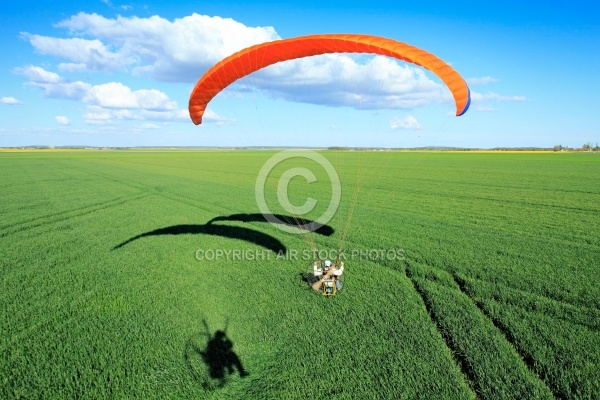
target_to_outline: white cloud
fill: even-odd
[[[211,110],[207,109],[204,114],[203,121],[214,123],[218,125],[226,125],[235,124],[236,121],[228,118],[223,117],[217,114]],[[187,110],[185,110],[183,115],[179,116],[186,121],[190,120],[189,114]]]
[[[88,109],[84,115],[85,122],[97,125],[109,124],[114,120],[142,120],[165,121],[190,121],[188,111],[179,109],[176,102],[172,100],[165,93],[155,89],[149,89],[133,90],[119,81],[96,85],[80,81],[70,82],[56,74],[39,67],[30,66],[17,70],[21,74],[32,79],[25,84],[40,89],[46,98],[58,98],[79,101],[88,105]],[[229,121],[207,110],[207,122],[225,123]],[[65,121],[64,117],[57,117],[57,122],[61,124]],[[11,102],[10,98],[3,98],[2,103]]]
[[[111,111],[97,106],[89,106],[86,113],[84,115],[85,122],[89,124],[100,125],[110,123],[113,118]]]
[[[476,111],[485,112],[490,112],[497,111],[498,109],[494,107],[493,107],[480,106],[475,108]]]
[[[148,76],[164,81],[194,82],[216,62],[237,51],[254,44],[280,39],[273,27],[249,27],[231,19],[194,14],[171,21],[157,16],[147,18],[127,17],[106,18],[97,14],[80,13],[58,23],[57,27],[65,29],[76,38],[63,39],[23,34],[38,52],[68,59],[58,66],[62,72],[80,72],[88,70],[127,71],[135,75]],[[414,108],[433,102],[451,102],[452,98],[444,85],[429,78],[422,69],[381,56],[369,57],[340,54],[330,54],[278,63],[244,80],[228,91],[248,89],[266,92],[269,96],[308,103],[371,109],[384,108]]]
[[[173,110],[177,108],[176,103],[170,100],[166,94],[157,90],[141,90],[133,91],[128,87],[118,82],[112,82],[104,84],[91,86],[82,100],[87,104],[96,105],[107,108],[128,108],[154,110]]]
[[[420,130],[421,126],[418,122],[416,118],[410,115],[403,118],[394,117],[390,122],[390,129],[405,129]]]
[[[499,102],[520,102],[529,101],[528,97],[522,96],[506,96],[491,92],[488,92],[484,94],[481,93],[471,92],[471,99],[474,101],[479,102],[491,100]]]
[[[80,81],[70,82],[63,79],[57,74],[47,71],[40,67],[29,66],[18,71],[31,79],[28,85],[41,89],[46,97],[78,100],[90,105],[95,105],[106,108],[137,109],[143,109],[151,111],[170,111],[177,110],[177,104],[161,91],[154,89],[133,90],[119,82],[113,82],[97,85],[93,85]]]
[[[74,73],[78,73],[85,72],[87,71],[87,67],[85,64],[81,63],[60,63],[59,65],[58,63],[58,68],[61,72]]]
[[[97,14],[88,14],[82,12],[58,23],[56,27],[66,29],[77,38],[62,39],[24,33],[22,34],[39,53],[67,58],[71,62],[63,64],[68,68],[75,63],[79,69],[82,63],[89,70],[122,70],[128,68],[139,74],[147,74],[159,80],[168,81],[190,82],[198,78],[202,73],[219,60],[237,51],[254,44],[274,40],[280,38],[272,27],[248,27],[232,19],[195,14],[170,21],[155,15],[149,18],[127,17],[106,18]]]
[[[81,38],[71,38],[65,39],[22,33],[21,36],[28,40],[33,47],[40,53],[46,55],[50,55],[70,60],[74,63],[61,64],[65,70],[72,70],[72,65],[76,65],[81,70],[85,65],[85,70],[98,71],[98,70],[111,71],[121,70],[137,61],[136,56],[127,51],[122,49],[116,52],[112,51],[99,40],[97,39],[90,40]]]
[[[25,67],[19,67],[14,69],[14,72],[23,75],[28,78],[31,82],[40,83],[58,83],[62,80],[58,74],[51,72],[47,71],[40,67],[30,65]]]
[[[187,110],[176,110],[157,112],[159,111],[142,110],[137,114],[140,119],[156,121],[172,121],[187,122],[191,121]]]
[[[288,100],[338,106],[347,106],[359,109],[410,109],[434,102],[451,102],[452,98],[449,91],[445,86],[430,79],[423,69],[407,64],[401,64],[390,58],[382,56],[371,57],[364,61],[362,56],[343,54],[329,54],[290,61],[273,65],[244,80],[248,84],[264,89],[269,96]]]
[[[50,98],[56,98],[82,101],[93,86],[91,84],[79,81],[75,82],[44,83],[31,82],[26,83],[26,85],[38,88],[42,91],[45,97]]]
[[[2,97],[1,99],[0,97],[0,102],[1,104],[12,105],[19,105],[24,103],[20,101],[13,97]]]
[[[58,23],[54,27],[64,29],[69,37],[63,38],[21,33],[38,53],[59,58],[58,69],[62,73],[80,73],[92,71],[123,72],[136,76],[148,77],[161,81],[194,83],[212,65],[228,55],[254,44],[280,39],[274,27],[250,27],[229,18],[213,17],[196,14],[172,20],[156,16],[144,18],[119,16],[112,18],[82,12]],[[439,79],[420,67],[383,56],[347,55],[338,53],[293,60],[275,64],[242,79],[219,95],[246,95],[251,92],[291,101],[366,109],[412,109],[434,103],[453,104],[453,99],[448,89]],[[173,112],[178,111],[177,106],[165,93],[155,90],[134,90],[117,81],[96,85],[80,81],[65,81],[57,74],[38,67],[31,66],[16,70],[30,79],[29,85],[39,87],[47,97],[68,98],[105,108],[145,111],[132,113],[138,118],[159,118],[154,111],[163,112],[160,116],[171,120],[180,120]],[[505,96],[493,93],[481,94],[471,92],[474,102],[495,101],[526,101],[524,96]],[[495,78],[484,76],[468,79],[471,84],[486,84],[496,82]],[[221,123],[232,123],[215,115],[213,119],[209,115],[210,105],[203,121]]]
[[[56,116],[55,119],[58,124],[63,125],[70,125],[70,120],[65,116]]]
[[[470,78],[466,79],[467,83],[470,85],[476,85],[481,84],[483,85],[497,82],[497,79],[494,78],[489,76],[484,76],[486,77]]]
[[[105,108],[95,105],[87,106],[87,110],[84,116],[86,123],[94,125],[108,125],[112,124],[116,121],[138,121],[173,122],[179,122],[190,123],[191,121],[187,110],[179,110],[157,111],[138,109],[115,109]],[[236,122],[220,116],[208,109],[204,116],[204,121],[219,124],[217,125],[231,124]]]
[[[158,125],[149,123],[147,123],[139,126],[139,128],[147,130],[154,129],[158,129],[162,128]]]

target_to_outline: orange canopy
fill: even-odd
[[[227,57],[216,64],[205,73],[197,83],[192,91],[189,102],[189,111],[192,121],[197,125],[201,123],[203,115],[208,103],[223,89],[238,79],[253,72],[281,61],[329,53],[367,53],[378,54],[392,57],[419,65],[435,73],[447,86],[453,95],[456,106],[456,115],[460,116],[466,112],[470,103],[470,91],[464,79],[449,65],[431,53],[410,45],[390,39],[370,35],[350,34],[324,34],[304,36],[268,42],[249,47]]]

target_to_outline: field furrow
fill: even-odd
[[[474,387],[478,398],[489,399],[501,398],[508,399],[539,398],[553,398],[553,394],[546,385],[530,368],[504,333],[463,293],[450,275],[441,271],[430,271],[411,262],[407,267],[407,275],[426,304],[432,319],[440,331],[444,333],[446,342],[455,355],[465,374]],[[434,276],[433,280],[425,277]]]

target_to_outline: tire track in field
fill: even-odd
[[[112,198],[112,199],[100,202],[89,204],[78,208],[74,208],[67,210],[60,211],[55,213],[51,213],[40,216],[29,218],[24,219],[20,221],[14,222],[0,226],[0,235],[3,230],[28,224],[37,221],[47,219],[51,219],[55,217],[58,217],[64,214],[75,212],[86,209],[87,208],[99,206],[116,200],[120,198]]]
[[[32,225],[33,228],[48,223],[54,223],[62,221],[78,216],[83,215],[115,205],[119,205],[129,201],[133,201],[141,199],[150,195],[156,195],[188,205],[205,210],[212,211],[199,206],[199,202],[194,202],[190,199],[186,201],[173,195],[169,195],[148,184],[138,182],[132,179],[121,179],[117,178],[113,175],[85,168],[79,168],[78,170],[86,174],[100,178],[104,180],[135,189],[141,192],[139,195],[130,195],[82,207],[79,209],[73,209],[30,219],[2,226],[0,226],[0,238],[28,228],[18,228],[31,222],[45,220],[41,222]],[[72,167],[65,161],[59,162],[68,168]],[[71,213],[76,213],[71,216],[63,218],[56,218]],[[87,208],[94,208],[90,211],[82,211]],[[1,232],[6,229],[9,232]],[[9,230],[8,228],[14,228]],[[105,207],[101,206],[108,205]]]
[[[0,226],[0,237],[8,236],[23,231],[40,227],[45,225],[57,223],[88,214],[108,208],[124,204],[130,201],[136,201],[152,195],[158,196],[173,201],[206,211],[214,212],[214,210],[206,207],[202,207],[200,202],[183,196],[175,196],[157,189],[149,185],[134,181],[115,178],[114,176],[96,171],[84,170],[85,174],[92,175],[111,182],[135,189],[142,192],[136,195],[129,195],[100,202],[73,209],[45,215],[41,217],[36,217]]]
[[[0,228],[0,237],[8,236],[20,232],[64,221],[96,212],[102,210],[124,204],[128,202],[142,199],[150,195],[150,193],[142,193],[135,196],[125,196],[89,205],[82,207],[40,217],[4,226]]]
[[[95,203],[81,207],[68,210],[27,219],[21,221],[0,226],[0,237],[2,237],[27,229],[41,226],[50,223],[60,222],[77,216],[86,214],[109,207],[113,202],[116,205],[123,204],[128,201],[140,199],[149,195],[149,186],[135,185],[128,181],[111,178],[107,175],[99,172],[78,168],[78,171],[88,175],[92,175],[138,190],[140,193],[136,195],[129,195]],[[55,160],[55,164],[59,164],[65,167],[65,169],[71,169],[72,165],[65,161]]]
[[[464,380],[471,391],[474,398],[478,398],[476,388],[477,378],[468,360],[455,342],[450,334],[440,323],[435,311],[422,288],[414,278],[410,269],[406,267],[405,272],[406,276],[421,299],[432,322],[441,337],[453,360],[460,370]]]
[[[222,215],[229,215],[239,213],[239,209],[234,209],[225,207],[221,205],[214,203],[203,203],[197,199],[182,195],[178,194],[176,195],[171,193],[167,191],[156,191],[151,194],[167,200],[172,201],[200,210],[207,212],[213,215],[215,214]]]
[[[121,179],[115,178],[113,174],[103,173],[95,170],[91,170],[80,166],[83,164],[79,164],[78,170],[86,174],[91,175],[102,178],[102,179],[128,187],[136,189],[142,192],[147,192],[152,190],[152,189],[156,190],[152,186],[145,184],[137,182],[131,178],[127,179]],[[71,167],[68,163],[63,161],[62,164],[68,167]],[[98,167],[96,164],[90,164],[93,166]],[[119,168],[118,166],[114,168]]]
[[[421,297],[433,323],[436,327],[469,385],[478,398],[498,398],[497,393],[509,392],[512,398],[565,398],[558,393],[553,392],[548,383],[534,371],[531,357],[524,357],[507,335],[499,327],[473,300],[454,279],[453,275],[447,271],[425,264],[424,268],[408,262],[405,269],[407,278],[411,281],[417,294]],[[486,356],[478,353],[484,348]]]
[[[81,172],[127,187],[135,189],[141,192],[136,195],[128,195],[88,205],[82,207],[45,215],[40,217],[35,217],[0,226],[0,237],[8,236],[20,232],[40,227],[45,225],[54,224],[108,208],[124,204],[130,201],[135,201],[153,195],[157,196],[205,211],[215,212],[215,210],[207,207],[203,207],[201,202],[186,197],[173,195],[162,191],[152,186],[129,179],[128,180],[116,178],[112,175],[96,171],[79,169]]]
[[[592,209],[561,204],[543,203],[537,203],[517,198],[511,199],[499,199],[494,197],[484,196],[473,196],[461,194],[453,194],[453,197],[467,199],[474,199],[493,202],[514,204],[518,205],[539,206],[553,208],[564,208],[572,210],[591,212],[596,212],[598,211],[597,207]],[[568,189],[559,189],[539,187],[532,189],[546,192],[550,192],[549,197],[557,193],[577,194],[575,195],[584,194],[597,196],[599,193],[595,191]],[[506,185],[499,186],[495,184],[485,184],[478,181],[477,186],[496,190],[503,189],[530,190],[531,188],[522,186]],[[410,180],[421,183],[426,182],[432,184],[438,184],[440,180],[434,179],[430,179],[424,178],[414,179],[406,178]],[[465,185],[464,181],[445,181],[450,185]],[[412,190],[416,193],[425,193],[421,190]]]
[[[473,299],[477,294],[477,290],[467,280],[476,282],[479,288],[486,285],[492,285],[496,288],[509,292],[506,296],[501,298],[488,295],[491,299],[500,303],[519,307],[528,311],[541,312],[545,315],[587,328],[593,331],[600,331],[600,309],[593,306],[586,306],[534,292],[524,290],[520,288],[512,286],[505,282],[503,283],[493,282],[480,278],[465,278],[454,273],[454,279],[457,283],[463,292]],[[559,307],[563,313],[569,314],[569,318],[559,315],[550,308],[549,304],[552,304],[552,308]],[[534,308],[523,307],[523,301],[534,303]],[[547,304],[538,305],[540,301]],[[514,301],[517,296],[520,301]],[[479,294],[480,298],[486,295]],[[458,282],[462,282],[462,287]],[[544,307],[542,311],[539,307]]]
[[[454,273],[451,273],[452,277],[462,293],[467,297],[482,314],[486,316],[501,333],[506,340],[520,357],[529,370],[551,391],[555,398],[562,399],[567,399],[562,393],[558,393],[553,390],[545,375],[539,375],[535,368],[535,361],[532,355],[524,349],[519,346],[518,341],[512,334],[509,328],[502,323],[499,319],[493,317],[485,308],[482,304],[471,296],[467,288],[467,284],[464,280]]]
[[[140,191],[159,196],[165,199],[177,202],[212,214],[216,213],[223,214],[232,214],[237,211],[214,204],[209,204],[213,207],[208,207],[200,201],[200,200],[179,194],[176,195],[147,184],[136,181],[133,178],[123,179],[116,178],[114,174],[103,173],[97,170],[83,169],[81,168],[78,170],[83,171],[87,174],[95,176],[117,184],[136,189]],[[122,166],[117,167],[114,168],[126,169]],[[91,166],[96,166],[96,164],[90,163]],[[214,170],[217,172],[224,172],[222,171]]]
[[[173,195],[167,192],[157,189],[157,188],[147,184],[138,182],[132,179],[119,179],[114,177],[114,175],[103,173],[97,171],[87,170],[86,173],[116,183],[132,188],[171,200],[205,211],[214,212],[214,210],[206,207],[202,207],[202,203],[200,201],[181,195]],[[230,210],[224,208],[229,214],[234,213]]]

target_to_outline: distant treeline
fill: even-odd
[[[477,148],[450,147],[440,146],[431,146],[403,148],[368,147],[331,146],[326,148],[320,147],[276,146],[246,146],[242,147],[196,146],[141,146],[119,147],[104,146],[100,147],[96,146],[55,146],[39,145],[23,146],[1,147],[3,149],[13,150],[17,149],[28,150],[60,149],[87,150],[117,150],[140,149],[158,149],[162,150],[169,149],[193,149],[238,150],[250,150],[287,149],[298,148],[319,150],[324,149],[332,151],[466,151],[525,151],[529,152],[534,151],[553,151],[557,152],[576,151],[583,151],[596,152],[600,151],[600,147],[597,142],[594,147],[591,143],[587,143],[579,148],[574,148],[566,146],[556,145],[551,148],[541,147],[511,147]]]

